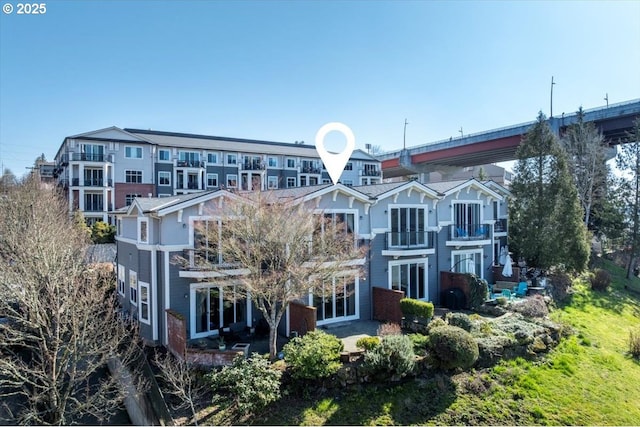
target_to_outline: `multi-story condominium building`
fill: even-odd
[[[300,303],[314,311],[316,326],[339,322],[372,319],[380,301],[375,296],[381,292],[401,291],[405,297],[441,303],[440,272],[472,273],[491,281],[492,265],[497,263],[497,254],[506,241],[505,196],[509,193],[497,184],[472,180],[427,184],[411,181],[354,186],[329,184],[273,190],[274,197],[298,200],[305,204],[311,213],[333,216],[340,219],[354,236],[355,243],[368,245],[368,254],[364,260],[349,260],[363,267],[357,270],[347,268],[323,289],[301,296]],[[140,321],[142,335],[150,342],[168,344],[168,310],[178,313],[186,322],[187,340],[219,334],[220,329],[233,324],[254,325],[260,314],[249,301],[228,298],[234,291],[235,281],[221,282],[213,272],[195,261],[199,251],[195,226],[198,221],[216,220],[207,213],[230,193],[224,189],[160,198],[137,197],[130,206],[117,213],[117,288],[123,311]],[[288,336],[292,330],[299,331],[294,315],[287,313],[279,332]],[[194,260],[193,266],[174,262],[175,255]]]
[[[134,197],[167,197],[216,189],[265,190],[309,186],[330,183],[330,179],[313,145],[297,144],[168,132],[111,127],[65,138],[55,157],[55,175],[58,183],[67,190],[70,210],[81,210],[89,223],[99,220],[108,222],[112,211],[131,204]],[[355,150],[345,167],[341,181],[345,186],[375,184],[382,181],[380,161],[360,150]]]

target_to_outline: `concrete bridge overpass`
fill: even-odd
[[[465,167],[515,160],[515,154],[523,136],[536,121],[529,122],[448,139],[383,154],[376,156],[381,161],[384,177],[388,178],[437,171],[449,172]],[[621,142],[626,132],[631,129],[633,120],[640,117],[640,98],[629,101],[591,109],[583,110],[585,122],[594,122],[602,132],[606,141],[612,146]],[[577,121],[577,113],[548,118],[548,122],[557,135],[561,135],[567,127]]]

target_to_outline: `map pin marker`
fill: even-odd
[[[315,138],[315,143],[316,149],[326,168],[331,179],[334,184],[338,183],[344,169],[355,147],[355,138],[353,133],[349,127],[344,124],[337,122],[332,122],[326,124],[319,129]],[[326,150],[324,146],[324,141],[326,134],[332,131],[336,131],[342,133],[346,138],[346,145],[343,151],[338,153],[331,153]]]

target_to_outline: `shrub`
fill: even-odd
[[[471,279],[469,285],[469,305],[472,310],[474,310],[481,306],[485,301],[488,291],[488,285],[487,281],[477,276],[472,274]]]
[[[568,298],[570,289],[572,284],[571,277],[567,273],[558,271],[551,274],[549,278],[551,283],[551,294],[554,300],[560,302],[564,301]]]
[[[590,276],[591,288],[593,289],[591,290],[603,292],[607,290],[611,283],[611,277],[608,271],[601,269],[595,269]]]
[[[541,295],[536,295],[526,299],[522,302],[518,304],[514,304],[512,307],[513,311],[515,311],[521,314],[526,317],[533,318],[542,318],[546,317],[550,313],[544,299]]]
[[[631,330],[630,332],[629,345],[629,351],[632,356],[637,359],[640,359],[640,329],[636,329],[638,330]]]
[[[377,335],[381,337],[387,336],[390,335],[401,335],[402,333],[400,325],[393,323],[386,323],[381,325],[380,325],[377,330]]]
[[[408,335],[413,345],[413,349],[415,354],[420,355],[425,355],[429,339],[427,335],[425,335],[418,333],[414,333]]]
[[[478,345],[470,333],[456,326],[444,326],[431,330],[429,337],[429,350],[433,365],[445,369],[461,368],[465,369],[474,365],[479,356],[479,352]]]
[[[446,314],[445,319],[449,325],[458,327],[463,329],[468,332],[471,332],[472,326],[472,322],[468,315],[464,313],[458,312],[450,312]]]
[[[506,306],[508,302],[507,298],[502,296],[497,298],[496,297],[496,301],[497,305],[502,306]]]
[[[434,307],[433,303],[414,299],[410,298],[404,298],[400,300],[400,307],[402,312],[404,316],[408,318],[412,318],[416,317],[421,318],[428,320],[432,318],[434,311]]]
[[[216,399],[220,400],[230,397],[235,404],[239,413],[243,415],[249,414],[259,410],[280,398],[280,383],[282,372],[273,368],[268,360],[255,353],[249,360],[241,356],[236,358],[231,366],[224,367],[219,371],[213,371],[205,376],[217,394]]]
[[[337,372],[341,366],[340,359],[340,354],[344,347],[342,341],[333,335],[324,332],[320,330],[314,330],[301,337],[294,338],[283,347],[285,361],[291,369],[293,378],[300,379],[314,379],[327,377]]]
[[[410,374],[413,372],[415,365],[415,354],[413,350],[413,344],[410,338],[404,335],[387,335],[382,340],[380,344],[371,351],[365,353],[363,367],[369,372],[373,374],[384,374],[389,376],[393,379],[398,379]]]
[[[356,345],[358,348],[362,348],[366,351],[370,351],[374,348],[376,347],[380,344],[380,340],[378,336],[374,336],[372,337],[363,337],[357,340]]]
[[[439,317],[434,319],[428,324],[427,331],[429,334],[432,329],[444,326],[448,325],[447,324],[443,318]]]

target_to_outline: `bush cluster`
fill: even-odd
[[[595,291],[603,292],[607,290],[611,283],[611,277],[608,271],[599,268],[592,271],[590,275],[591,288]]]
[[[370,351],[365,353],[363,367],[372,374],[382,374],[390,376],[393,379],[398,379],[410,374],[414,371],[415,365],[415,354],[413,350],[413,344],[410,338],[405,335],[387,335],[381,340],[380,344]]]
[[[312,379],[325,378],[337,372],[341,366],[340,359],[340,354],[344,347],[342,341],[333,335],[324,332],[320,330],[314,330],[301,337],[294,338],[284,345],[283,349],[285,362],[291,369],[292,377],[298,379]]]
[[[427,331],[430,334],[431,330],[439,327],[446,326],[447,324],[443,318],[439,317],[434,319],[428,324]]]
[[[635,331],[633,330],[630,331],[629,346],[629,352],[635,359],[640,359],[640,329],[636,329]]]
[[[424,301],[417,300],[412,298],[404,298],[400,300],[400,307],[403,315],[407,318],[422,318],[428,320],[432,318],[434,313],[434,307],[433,303]]]
[[[424,335],[420,333],[414,333],[408,335],[413,345],[414,354],[423,356],[425,355],[429,339],[427,335]]]
[[[456,326],[442,326],[431,330],[429,336],[429,343],[428,347],[432,364],[438,367],[445,369],[463,368],[464,369],[469,368],[474,365],[479,356],[479,351],[477,343],[470,333]]]
[[[467,314],[460,312],[450,312],[446,314],[445,319],[449,325],[458,327],[470,333],[473,325],[471,320]]]
[[[511,309],[521,314],[526,317],[533,318],[542,318],[546,317],[550,313],[544,299],[541,295],[534,295],[533,297],[527,298],[522,302],[518,304],[514,304]]]
[[[481,306],[484,302],[486,298],[488,291],[488,282],[475,275],[471,274],[471,279],[469,285],[469,305],[472,310],[474,310]]]
[[[376,347],[380,344],[380,340],[378,336],[375,336],[371,337],[363,337],[357,340],[356,342],[356,346],[365,350],[366,351],[370,351]]]
[[[219,399],[231,398],[235,404],[239,413],[243,415],[254,413],[280,398],[280,383],[282,372],[272,368],[270,362],[256,353],[248,360],[241,356],[236,358],[231,366],[224,367],[219,371],[214,371],[206,375],[205,378],[217,393]]]

